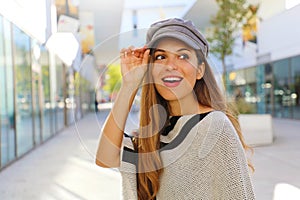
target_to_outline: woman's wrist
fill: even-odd
[[[134,84],[122,84],[117,96],[115,100],[116,107],[123,107],[121,110],[127,108],[130,110],[130,109],[132,105],[133,101],[138,89],[138,85]]]
[[[139,87],[139,84],[137,83],[124,83],[124,81],[121,85],[120,91],[119,92],[129,95],[130,94],[135,94]]]

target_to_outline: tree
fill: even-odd
[[[246,0],[216,0],[218,5],[219,9],[215,16],[214,15],[211,19],[212,28],[211,26],[211,35],[207,38],[210,43],[211,47],[210,51],[220,59],[222,63],[223,71],[223,78],[225,90],[226,90],[227,79],[226,76],[227,69],[226,68],[225,58],[233,53],[233,49],[235,44],[235,40],[237,36],[237,34],[241,29],[244,23],[246,23],[249,17],[248,12],[249,14],[249,8],[246,3]]]
[[[120,65],[116,64],[111,64],[113,65],[109,65],[106,73],[105,80],[105,84],[103,88],[103,89],[111,94],[115,92],[118,92],[120,88],[121,80],[122,75],[121,77]]]

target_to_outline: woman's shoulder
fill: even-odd
[[[209,117],[207,117],[208,120],[206,121],[209,121],[209,125],[211,130],[214,130],[214,132],[217,132],[219,136],[220,135],[224,134],[226,135],[231,133],[235,133],[235,129],[232,123],[228,117],[224,112],[220,111],[214,111],[210,113]]]
[[[226,125],[226,127],[228,126],[233,127],[233,126],[230,120],[227,115],[223,112],[222,111],[218,111],[214,110],[216,111],[212,111],[207,118],[210,122],[210,125],[216,125],[215,128],[221,128],[223,129]]]
[[[209,115],[215,119],[223,120],[228,117],[226,115],[224,112],[218,110],[214,110],[210,112]]]
[[[227,138],[226,134],[227,135],[231,135],[228,130],[230,130],[234,133],[234,129],[231,129],[232,125],[229,119],[226,115],[226,114],[221,111],[214,111],[210,113],[209,114],[203,121],[204,127],[205,125],[207,131],[202,142],[201,147],[199,153],[200,157],[202,158],[206,157],[213,148],[215,148],[219,140],[223,140],[223,138]],[[229,129],[227,128],[230,127]]]

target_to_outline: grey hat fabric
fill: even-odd
[[[157,22],[151,25],[147,33],[146,44],[149,48],[153,48],[156,43],[156,42],[162,38],[166,37],[170,37],[178,39],[184,42],[191,47],[198,50],[201,50],[203,54],[204,54],[206,58],[208,56],[209,46],[208,42],[200,31],[194,26],[193,22],[189,20],[185,20],[177,18],[173,18],[169,19]]]

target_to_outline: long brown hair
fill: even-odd
[[[153,56],[150,56],[148,67],[148,71],[145,76],[142,88],[141,101],[140,124],[139,136],[136,142],[136,148],[139,153],[137,181],[137,191],[139,200],[154,200],[159,190],[159,178],[162,172],[163,172],[162,163],[159,153],[160,143],[160,132],[167,123],[170,115],[167,103],[155,89],[151,72],[153,65]],[[206,59],[201,51],[196,51],[199,63],[205,62],[205,71],[202,79],[196,81],[194,89],[199,104],[206,106],[211,107],[215,110],[221,111],[225,113],[232,123],[245,150],[249,149],[244,140],[241,131],[239,123],[237,119],[237,113],[232,107],[227,104],[224,96],[219,88],[213,73]],[[164,112],[161,111],[159,106],[164,107]],[[249,162],[249,166],[253,169],[252,165]]]

